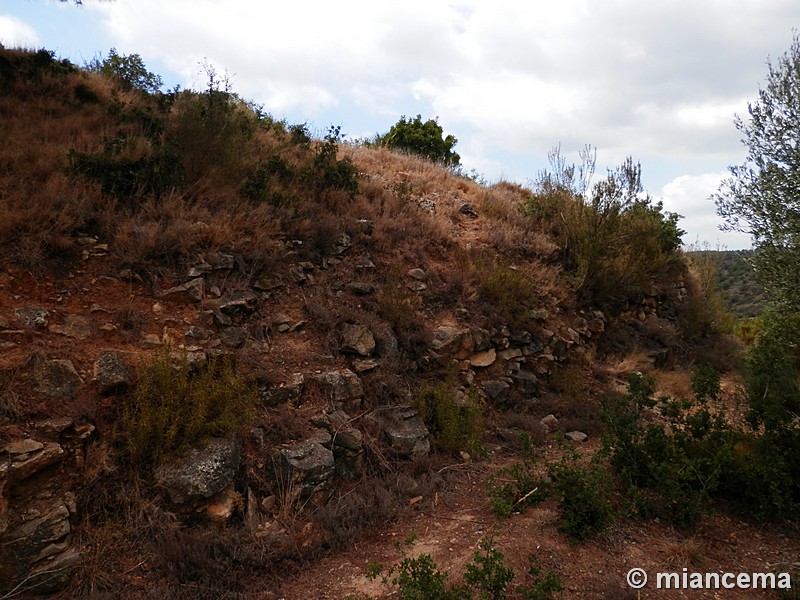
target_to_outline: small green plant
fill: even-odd
[[[382,576],[382,581],[386,586],[399,588],[402,600],[430,600],[434,599],[449,600],[455,600],[459,598],[447,584],[448,574],[440,570],[437,564],[429,554],[423,554],[416,558],[404,557],[399,565],[391,567],[386,575]]]
[[[464,580],[478,591],[479,600],[502,600],[505,596],[506,590],[515,577],[514,569],[505,565],[505,558],[503,554],[495,549],[490,540],[483,539],[480,545],[480,550],[475,552],[472,562],[466,566]]]
[[[500,519],[506,519],[516,512],[522,512],[528,507],[536,504],[547,498],[549,494],[549,486],[535,474],[532,462],[528,460],[522,460],[510,466],[500,468],[489,479],[487,483],[490,505],[493,513]]]
[[[177,363],[167,347],[139,368],[137,388],[125,405],[118,426],[118,435],[125,445],[125,450],[132,462],[142,465],[152,463],[165,453],[187,448],[209,437],[234,433],[251,417],[257,398],[257,388],[248,381],[242,373],[236,371],[230,359],[217,359],[196,373],[191,372],[185,353]]]
[[[521,587],[517,590],[520,596],[527,600],[550,600],[555,594],[564,590],[563,583],[557,574],[551,569],[542,574],[542,562],[536,557],[531,555],[530,560],[529,574],[533,581],[532,587]]]

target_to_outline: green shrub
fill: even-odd
[[[573,542],[583,541],[590,536],[604,531],[613,520],[615,511],[612,502],[614,491],[613,481],[606,465],[594,463],[586,467],[581,467],[566,463],[548,465],[548,470],[553,480],[553,491],[558,496],[561,513],[560,529],[566,533]]]
[[[550,487],[535,474],[532,462],[528,460],[523,460],[506,467],[502,467],[487,481],[487,485],[491,508],[496,517],[503,519],[509,518],[514,512],[522,512],[528,507],[536,504],[548,497]]]
[[[400,596],[403,600],[430,600],[434,599],[449,600],[457,600],[464,597],[459,593],[453,590],[447,585],[448,573],[439,570],[437,564],[429,554],[423,554],[416,558],[404,557],[399,566],[392,567],[383,579],[384,583],[399,588]]]
[[[469,585],[478,590],[478,596],[480,600],[503,600],[506,590],[515,577],[514,569],[506,566],[504,555],[495,549],[489,540],[483,539],[480,545],[480,550],[475,552],[472,562],[466,565],[464,579]]]
[[[319,191],[332,189],[345,191],[351,199],[357,195],[359,190],[358,177],[358,170],[349,156],[338,160],[338,144],[340,140],[340,126],[331,126],[328,131],[323,141],[316,146],[313,162],[313,180]]]
[[[108,57],[102,60],[95,58],[86,65],[87,70],[97,73],[106,77],[111,77],[123,82],[131,88],[140,90],[149,93],[157,93],[163,85],[163,79],[158,75],[148,71],[140,55],[136,54],[126,55],[119,55],[115,48],[111,48]]]
[[[474,393],[468,393],[457,399],[455,392],[456,388],[455,377],[451,374],[448,378],[436,385],[425,382],[414,396],[412,404],[431,431],[438,447],[446,451],[468,450],[473,451],[479,450],[483,434],[482,413],[480,404]]]
[[[423,123],[421,115],[417,115],[414,119],[408,119],[404,116],[384,135],[376,136],[375,145],[384,146],[392,149],[405,151],[442,164],[447,167],[452,168],[458,167],[460,163],[460,156],[452,150],[458,140],[452,135],[444,136],[444,132],[437,120],[429,119]]]
[[[594,173],[596,156],[590,147],[582,151],[583,165],[578,169],[573,165],[567,165],[558,148],[550,153],[550,159],[553,172],[540,174],[536,192],[522,207],[522,212],[537,221],[540,227],[549,230],[555,241],[563,250],[567,266],[573,274],[576,290],[590,300],[601,305],[620,306],[646,289],[665,267],[680,244],[683,231],[676,226],[680,215],[664,211],[662,202],[653,202],[649,195],[645,195],[641,181],[641,166],[629,158],[614,170],[610,170],[606,178],[589,187]]]
[[[738,437],[726,421],[724,413],[709,405],[708,400],[719,393],[719,376],[708,367],[695,369],[691,387],[698,396],[693,403],[683,400],[670,402],[663,412],[668,423],[645,423],[641,416],[643,408],[652,404],[652,382],[640,375],[632,375],[627,396],[607,398],[603,401],[601,418],[609,429],[603,440],[604,449],[624,484],[626,493],[634,512],[646,516],[658,516],[680,527],[691,527],[709,510],[711,498],[726,494],[733,480],[741,481],[735,457],[735,448]]]
[[[230,359],[216,359],[199,371],[192,373],[185,355],[177,363],[168,348],[154,355],[152,359],[139,368],[137,388],[124,406],[118,426],[118,436],[125,445],[125,452],[132,462],[143,465],[153,462],[165,453],[184,449],[201,442],[211,436],[227,435],[238,431],[252,415],[257,399],[257,388],[248,381],[242,373],[236,371]]]
[[[521,587],[517,590],[521,597],[527,600],[548,600],[552,598],[555,593],[563,591],[564,587],[558,575],[554,571],[549,570],[542,574],[542,568],[541,561],[533,555],[530,559],[529,575],[533,580],[533,587]]]

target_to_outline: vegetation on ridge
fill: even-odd
[[[90,540],[87,566],[71,591],[85,596],[131,589],[132,582],[102,561],[125,561],[121,550],[148,548],[134,575],[158,580],[157,594],[175,597],[245,597],[251,582],[353,544],[367,532],[425,504],[433,510],[462,470],[485,477],[485,513],[498,517],[496,528],[545,501],[556,516],[554,532],[573,544],[596,539],[629,518],[694,530],[714,510],[737,512],[759,519],[793,519],[800,505],[796,454],[800,437],[796,315],[783,302],[752,331],[747,352],[729,335],[733,323],[714,287],[712,271],[680,250],[679,216],[664,210],[641,186],[641,166],[630,157],[594,184],[595,154],[587,146],[577,167],[553,150],[550,168],[528,189],[505,181],[486,186],[457,172],[456,138],[445,136],[437,121],[402,120],[377,144],[346,144],[338,126],[316,140],[305,125],[281,122],[232,92],[227,81],[210,70],[207,89],[160,92],[160,78],[148,72],[140,57],[112,54],[80,69],[46,52],[0,51],[0,114],[5,122],[0,147],[0,261],[24,282],[58,281],[68,298],[76,273],[124,287],[129,307],[116,307],[103,334],[140,352],[144,324],[160,340],[177,339],[235,356],[194,370],[167,350],[138,364],[136,386],[117,402],[77,400],[67,408],[98,424],[91,452],[108,454],[85,472],[80,532]],[[334,398],[310,372],[348,366],[366,390],[358,410],[341,418],[363,437],[365,463],[358,477],[312,498],[300,497],[288,479],[278,494],[266,468],[266,452],[308,439],[309,423],[332,417]],[[244,434],[244,462],[229,491],[239,512],[227,529],[209,533],[194,525],[204,517],[191,513],[181,529],[147,487],[153,462],[214,436]],[[548,598],[564,587],[554,570],[542,576],[535,564],[522,584],[493,543],[485,541],[453,585],[428,554],[388,569],[386,584],[406,597]],[[405,462],[385,457],[366,420],[383,410],[411,404],[431,435],[434,456]],[[210,264],[222,254],[227,260],[187,308],[162,299],[161,291],[216,268]],[[364,324],[383,353],[376,363],[341,349],[342,324]],[[20,400],[0,418],[15,427],[65,409]],[[259,306],[257,319],[219,309],[224,297],[246,291]],[[27,332],[22,348],[34,358],[53,354],[49,330]],[[4,372],[0,396],[32,392]],[[440,331],[456,351],[436,355],[431,340]],[[249,342],[243,347],[210,335],[234,329]],[[583,431],[603,443],[570,442],[565,435]],[[289,383],[302,370],[304,389],[296,396]],[[498,469],[489,460],[497,451],[509,463]],[[86,244],[107,248],[95,257]]]

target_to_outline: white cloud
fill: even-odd
[[[720,231],[719,226],[724,222],[716,213],[716,206],[711,196],[717,191],[722,180],[728,176],[728,172],[716,172],[692,176],[685,175],[677,177],[665,185],[662,191],[662,198],[666,210],[680,214],[684,217],[678,225],[688,233],[684,236],[684,244],[707,244],[712,248],[731,249],[751,248],[751,240],[749,236],[736,232]]]
[[[0,43],[9,48],[35,48],[39,47],[41,43],[38,35],[35,29],[16,17],[5,15],[0,15]]]
[[[676,0],[593,2],[586,0],[407,0],[401,3],[349,0],[322,3],[305,0],[275,3],[229,0],[120,0],[85,4],[102,22],[119,50],[159,62],[181,77],[183,86],[204,88],[206,81],[198,65],[206,59],[221,72],[229,72],[235,90],[281,118],[342,123],[347,130],[383,132],[402,115],[438,116],[443,127],[456,135],[467,167],[540,161],[559,142],[567,155],[590,143],[597,147],[600,162],[613,165],[630,155],[648,165],[693,163],[691,170],[665,173],[656,187],[682,174],[697,175],[741,162],[740,138],[732,123],[734,113],[745,114],[747,98],[755,98],[766,73],[767,56],[780,56],[791,43],[792,26],[800,22],[800,4],[786,0],[740,0],[733,9],[729,3]]]

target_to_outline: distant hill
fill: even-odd
[[[703,251],[688,253],[701,255],[710,259],[716,267],[716,281],[729,309],[739,317],[751,317],[759,315],[763,309],[765,300],[765,295],[763,287],[759,285],[749,260],[753,255],[754,250],[734,250],[732,251]]]

